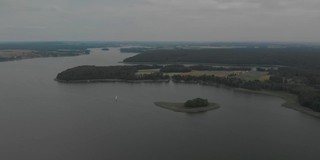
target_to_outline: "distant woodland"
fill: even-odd
[[[163,63],[209,63],[222,64],[245,65],[257,64],[260,65],[271,65],[310,66],[310,65],[319,67],[320,55],[320,48],[279,48],[275,49],[267,48],[262,48],[258,49],[252,48],[232,48],[230,49],[167,49],[153,50],[147,51],[132,57],[125,59],[124,62],[140,62]]]
[[[169,76],[166,76],[161,73],[156,72],[156,73],[147,74],[143,75],[136,75],[136,72],[140,69],[149,69],[158,66],[147,66],[139,65],[137,66],[81,66],[68,69],[58,74],[56,78],[59,81],[69,81],[90,80],[112,79],[127,80],[156,80],[169,79]]]
[[[152,49],[153,48],[138,47],[129,47],[127,48],[121,48],[120,51],[122,53],[139,53],[147,51]]]
[[[106,43],[90,42],[11,42],[9,43],[0,43],[0,61],[5,61],[21,59],[30,58],[43,57],[47,57],[70,56],[75,56],[84,54],[88,54],[90,53],[89,48],[94,48],[107,47],[111,45]]]

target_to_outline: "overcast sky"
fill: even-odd
[[[127,40],[132,41],[297,41],[320,42],[320,0],[0,0],[0,41],[39,41],[43,40],[48,41],[56,40],[125,41]]]

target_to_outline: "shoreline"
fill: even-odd
[[[76,54],[72,55],[63,55],[51,56],[53,55],[47,56],[38,56],[30,57],[16,58],[4,59],[0,60],[0,63],[7,62],[21,61],[24,60],[36,59],[45,58],[53,58],[68,57],[74,57],[79,56],[86,55],[88,54]]]
[[[302,106],[298,103],[298,96],[290,93],[278,91],[269,91],[265,90],[257,91],[240,88],[234,88],[234,90],[235,90],[248,93],[260,94],[277,97],[282,99],[285,101],[281,106],[298,111],[299,112],[318,118],[320,118],[320,112],[316,112],[309,108]]]
[[[60,80],[56,79],[54,80],[60,83],[96,83],[111,82],[115,82],[132,83],[169,83],[170,81],[169,79],[159,80],[130,80],[114,79],[101,79],[85,80]]]

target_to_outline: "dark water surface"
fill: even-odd
[[[0,130],[0,160],[124,160],[128,159],[139,160],[151,160],[155,159],[170,160],[245,159],[289,159],[293,160],[310,159],[320,159],[320,120],[286,108],[282,107],[283,100],[275,97],[246,93],[224,88],[184,84],[139,84],[117,83],[67,84],[61,84],[53,81],[57,73],[68,68],[80,65],[112,65],[133,54],[120,54],[118,49],[114,48],[109,51],[102,51],[94,48],[91,55],[74,57],[42,58],[0,63]],[[201,114],[193,114],[177,113],[154,106],[153,101],[164,101],[181,102],[194,97],[203,97],[221,105],[220,109]],[[118,101],[113,100],[118,95]]]

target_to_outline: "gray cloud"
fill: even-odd
[[[195,41],[320,41],[320,33],[318,28],[320,28],[320,0],[314,0],[204,0],[90,0],[0,0],[0,41],[41,40],[172,40]]]

